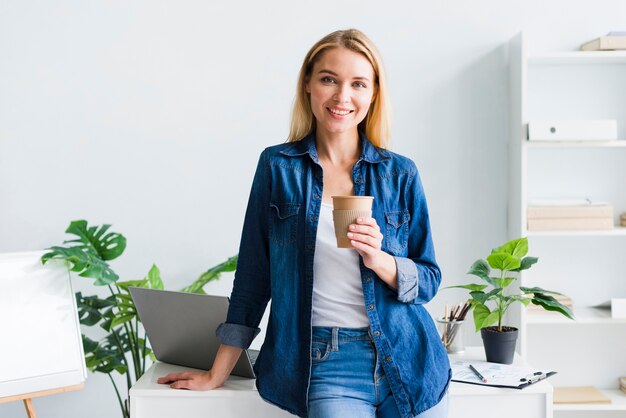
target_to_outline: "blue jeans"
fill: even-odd
[[[347,417],[370,418],[401,418],[382,367],[380,363],[371,337],[367,328],[343,328],[313,327],[312,347],[311,351],[312,367],[308,402],[310,418],[343,418]],[[447,394],[436,406],[414,417],[415,418],[447,418]]]

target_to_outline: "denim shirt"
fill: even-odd
[[[300,141],[265,148],[261,155],[253,182],[244,223],[237,266],[227,319],[216,331],[222,343],[246,349],[259,331],[258,327],[268,302],[272,300],[265,340],[255,364],[258,391],[265,400],[301,417],[307,417],[308,390],[311,368],[311,322],[314,254],[323,187],[323,175],[312,134]],[[447,355],[430,316],[423,306],[435,296],[441,280],[441,274],[435,258],[425,197],[416,166],[410,159],[376,147],[361,133],[362,153],[352,171],[355,194],[374,196],[373,214],[384,235],[381,249],[395,257],[397,268],[398,290],[391,288],[359,260],[365,307],[373,339],[401,416],[412,417],[437,404],[446,393],[451,373]]]

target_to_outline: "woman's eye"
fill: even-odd
[[[327,83],[334,83],[334,79],[333,79],[330,77],[323,77],[321,80],[322,82]]]
[[[355,81],[354,86],[361,88],[365,88],[367,87],[364,83],[360,82],[356,82]]]

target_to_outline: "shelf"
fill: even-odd
[[[529,148],[538,148],[542,149],[549,148],[626,148],[626,140],[598,140],[586,141],[582,140],[578,141],[573,140],[565,141],[533,141],[530,140],[526,141]]]
[[[614,229],[608,230],[588,230],[566,231],[527,231],[526,235],[530,237],[556,237],[579,236],[626,236],[626,227],[619,226],[615,226]]]
[[[598,404],[553,404],[553,411],[626,411],[626,394],[620,390],[616,389],[599,389],[602,393],[611,399],[612,403],[604,404],[596,403]]]
[[[557,325],[598,324],[626,324],[626,318],[611,318],[610,309],[587,308],[574,308],[573,311],[575,317],[574,321],[569,319],[558,313],[541,310],[527,310],[526,319],[526,324]]]
[[[545,53],[530,55],[527,57],[529,65],[545,65],[562,64],[566,65],[581,64],[626,64],[626,51],[573,51],[571,52]]]

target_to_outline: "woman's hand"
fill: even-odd
[[[384,281],[393,288],[397,288],[397,267],[394,258],[382,250],[383,235],[375,219],[360,217],[355,224],[349,225],[348,237],[351,241],[352,245],[362,258],[365,266],[372,270]]]
[[[203,372],[193,371],[185,371],[187,372],[173,373],[169,374],[163,377],[158,378],[157,383],[162,384],[169,384],[171,388],[178,389],[203,390],[211,390],[222,386],[226,379],[220,379],[212,375],[212,371]]]
[[[210,390],[221,387],[228,378],[243,350],[240,348],[221,344],[218,350],[212,369],[207,372],[195,371],[190,371],[178,373],[172,373],[158,379],[156,383],[163,384],[169,384],[171,388],[178,389],[203,390]]]

